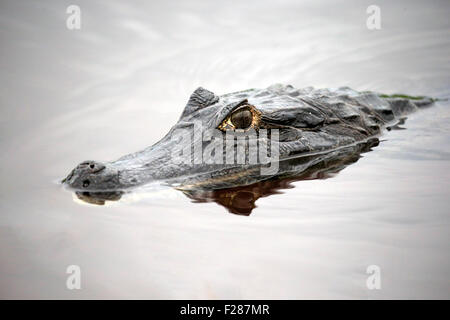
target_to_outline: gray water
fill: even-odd
[[[384,133],[381,144],[332,178],[292,182],[291,187],[259,199],[250,216],[236,215],[214,202],[196,203],[170,187],[154,185],[103,206],[85,205],[57,183],[78,163],[89,158],[106,162],[156,143],[176,122],[191,92],[200,85],[218,94],[279,83],[319,87],[349,86],[354,89],[449,98],[450,94],[450,6],[448,1],[375,1],[381,9],[381,30],[368,30],[366,9],[374,1],[256,1],[75,1],[2,1],[0,5],[0,111],[0,298],[204,298],[208,299],[311,298],[378,299],[401,298],[450,298],[450,201],[450,108],[448,100],[410,116],[402,129]],[[66,29],[66,7],[73,3],[81,6],[81,30]],[[76,264],[81,270],[81,290],[67,290],[67,266]],[[381,290],[368,290],[366,268],[373,264],[381,269]]]

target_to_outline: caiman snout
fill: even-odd
[[[119,177],[118,170],[113,167],[113,166],[94,161],[85,161],[76,166],[71,172],[62,182],[65,183],[74,189],[90,191],[104,191],[116,189],[119,184]]]

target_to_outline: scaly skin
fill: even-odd
[[[296,89],[289,85],[273,85],[266,89],[254,89],[218,96],[200,87],[192,94],[179,120],[164,138],[154,145],[139,152],[127,155],[113,162],[86,161],[77,166],[62,182],[68,186],[85,194],[94,193],[106,195],[117,194],[124,190],[156,180],[162,180],[177,186],[183,190],[202,189],[221,189],[252,184],[269,178],[295,176],[318,164],[357,153],[366,148],[378,143],[378,137],[384,128],[396,123],[405,115],[433,103],[433,99],[425,97],[410,97],[402,95],[389,96],[371,92],[358,92],[346,87],[335,89],[318,89],[310,88]],[[191,128],[195,122],[202,124],[202,130],[217,129],[225,140],[225,130],[234,131],[223,124],[233,111],[245,104],[249,104],[255,108],[251,110],[255,119],[252,125],[256,132],[262,129],[279,129],[279,169],[275,175],[261,175],[260,165],[239,164],[206,164],[194,152],[194,165],[178,163],[172,159],[172,150],[180,144],[173,136],[177,129]],[[196,143],[205,148],[209,142],[202,141],[202,135],[197,132],[190,141],[192,146]],[[259,136],[257,140],[268,139]],[[247,146],[246,153],[252,152]]]

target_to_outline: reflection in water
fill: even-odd
[[[280,175],[264,180],[264,176],[250,177],[256,182],[246,185],[241,185],[231,188],[217,189],[204,187],[200,189],[196,188],[189,189],[177,188],[196,203],[214,202],[227,208],[230,213],[241,215],[250,215],[255,206],[256,199],[282,193],[280,190],[293,188],[292,182],[296,181],[320,179],[326,179],[334,176],[347,166],[358,161],[362,153],[371,151],[371,148],[378,145],[379,141],[377,138],[359,144],[332,151],[327,153],[294,158],[280,162]],[[75,192],[78,198],[83,201],[91,204],[104,205],[106,201],[118,201],[125,192],[119,191],[113,192]]]
[[[104,205],[106,201],[116,201],[120,200],[123,193],[122,191],[110,192],[85,192],[77,191],[75,193],[78,198],[79,199],[87,203],[91,204],[100,205]]]
[[[349,165],[359,160],[361,153],[371,151],[371,148],[378,145],[378,138],[367,142],[359,146],[346,148],[340,152],[327,154],[326,157],[317,156],[306,159],[293,159],[288,161],[289,165],[294,166],[298,166],[300,162],[307,160],[311,162],[319,157],[321,157],[320,161],[315,163],[299,174],[273,178],[265,181],[261,181],[245,186],[240,186],[233,188],[214,190],[188,190],[182,192],[197,203],[214,202],[227,208],[230,213],[241,215],[250,215],[255,206],[256,199],[282,193],[283,189],[295,188],[291,183],[296,181],[320,179],[325,179],[333,177],[340,171]]]

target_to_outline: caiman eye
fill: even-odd
[[[238,129],[248,129],[251,125],[253,121],[253,115],[249,109],[240,109],[242,110],[238,110],[231,115],[231,122],[237,130]]]
[[[252,128],[258,128],[260,119],[260,112],[254,107],[250,105],[245,105],[235,110],[221,123],[218,128],[223,131],[230,130],[237,130],[235,129],[246,130]]]

